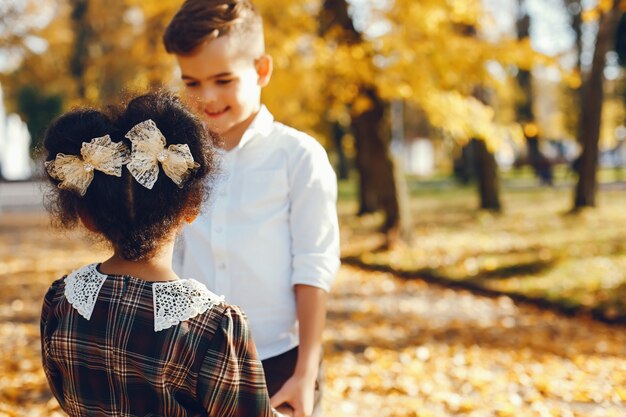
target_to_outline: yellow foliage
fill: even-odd
[[[434,126],[440,128],[454,139],[460,143],[464,143],[468,140],[474,138],[484,140],[491,151],[497,149],[502,140],[510,138],[519,141],[523,138],[523,134],[518,124],[506,125],[494,123],[494,112],[492,108],[482,103],[475,98],[464,96],[456,92],[438,92],[432,89],[429,100],[424,101],[423,108],[428,115],[430,123]]]
[[[597,7],[604,13],[610,11],[615,3],[619,2],[619,0],[598,0],[598,4]]]
[[[622,0],[597,0],[597,4],[595,6],[585,10],[583,10],[582,15],[583,22],[590,22],[598,20],[602,15],[611,11],[614,7],[618,7],[622,11],[626,11],[626,1]]]
[[[600,140],[603,146],[609,147],[613,147],[617,145],[617,143],[615,131],[617,127],[622,125],[626,119],[626,111],[621,97],[619,98],[613,98],[605,100],[602,113],[602,120],[600,134]]]
[[[593,7],[595,8],[584,10],[582,13],[582,18],[583,22],[590,22],[598,20],[600,18],[602,11],[599,6]]]
[[[78,76],[68,67],[76,53],[76,27],[71,18],[72,4],[67,1],[59,1],[50,24],[38,34],[48,42],[48,49],[43,54],[27,54],[22,68],[18,71],[15,89],[22,85],[37,85],[49,93],[63,93],[67,108],[82,104],[99,104],[117,99],[124,90],[142,90],[160,85],[171,80],[173,60],[166,55],[160,40],[165,25],[177,7],[174,3],[151,0],[89,0],[86,18],[80,24],[87,34],[86,49],[82,51],[84,72]],[[81,85],[85,95],[81,98],[78,92]]]
[[[579,89],[582,84],[582,78],[577,69],[572,71],[562,71],[561,76],[563,80],[568,87],[572,89]]]
[[[388,30],[374,36],[366,34],[363,42],[347,45],[341,41],[342,33],[336,28],[321,38],[318,32],[318,15],[322,2],[318,0],[255,0],[264,18],[267,51],[274,57],[275,71],[269,86],[263,91],[263,100],[279,120],[309,132],[323,140],[328,122],[337,121],[348,125],[346,107],[358,112],[370,107],[359,94],[360,85],[374,86],[385,101],[401,99],[425,111],[431,122],[462,142],[470,137],[484,138],[494,147],[501,136],[516,136],[516,128],[508,126],[513,115],[501,116],[471,97],[477,86],[491,91],[505,102],[509,102],[511,83],[493,76],[487,69],[487,62],[497,62],[504,67],[511,66],[528,69],[538,64],[554,65],[553,61],[534,52],[529,42],[503,39],[497,43],[487,42],[480,34],[485,15],[481,0],[454,1],[450,0],[397,0],[387,4],[371,4],[372,21],[387,23]],[[162,31],[182,1],[166,2],[159,0],[90,0],[87,21],[89,34],[84,73],[79,78],[72,76],[67,64],[73,55],[75,35],[70,17],[71,5],[66,0],[60,1],[53,20],[41,33],[51,46],[45,54],[28,56],[29,68],[19,76],[20,83],[42,85],[46,90],[63,92],[67,98],[66,105],[97,104],[116,99],[123,90],[140,90],[160,85],[180,88],[180,80],[175,80],[174,59],[166,54],[161,42]],[[568,80],[574,84],[578,78],[572,75]],[[82,86],[85,97],[77,95]]]
[[[354,114],[358,115],[365,112],[369,110],[373,107],[373,104],[371,100],[367,97],[361,95],[360,94],[352,104],[352,110]]]
[[[527,123],[523,125],[523,130],[526,137],[531,138],[536,137],[539,133],[539,128],[537,124],[530,122],[532,123]]]

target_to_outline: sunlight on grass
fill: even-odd
[[[604,318],[626,320],[626,192],[621,190],[605,191],[599,194],[599,207],[576,214],[568,214],[571,203],[571,190],[543,188],[504,191],[502,198],[506,209],[500,215],[475,210],[473,190],[465,188],[459,191],[451,189],[435,194],[413,195],[411,202],[414,235],[410,243],[390,251],[376,251],[382,239],[376,232],[381,216],[357,218],[342,209],[343,255],[357,258],[364,264],[437,277],[446,280],[465,282],[480,288],[548,300],[569,309],[576,308],[595,311]]]

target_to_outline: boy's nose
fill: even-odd
[[[216,94],[215,89],[214,89],[210,87],[206,87],[201,89],[199,99],[205,103],[210,103],[216,100]]]

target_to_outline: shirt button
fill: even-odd
[[[219,271],[220,270],[224,270],[226,269],[226,265],[224,263],[220,263],[218,266]]]

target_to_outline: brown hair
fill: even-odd
[[[181,189],[160,169],[157,181],[150,191],[136,181],[125,167],[120,178],[96,171],[85,195],[81,197],[78,193],[57,187],[59,181],[49,176],[51,186],[46,197],[46,207],[51,213],[56,224],[69,228],[76,225],[81,214],[87,215],[100,236],[106,240],[128,260],[149,259],[187,215],[197,214],[202,204],[209,196],[211,180],[217,172],[216,152],[214,147],[215,137],[205,129],[200,120],[184,106],[181,100],[167,92],[155,92],[133,98],[125,107],[110,107],[104,111],[89,108],[77,109],[64,114],[53,122],[48,129],[44,141],[47,161],[53,160],[58,154],[79,155],[83,141],[109,134],[113,142],[123,142],[131,149],[131,144],[124,135],[136,124],[151,118],[166,138],[167,144],[187,144],[198,167],[191,172]]]
[[[264,53],[264,45],[262,21],[260,14],[250,0],[186,0],[167,26],[163,37],[163,41],[167,52],[182,55],[190,55],[206,41],[229,35],[239,38],[239,45],[241,50],[254,55],[256,59]]]

